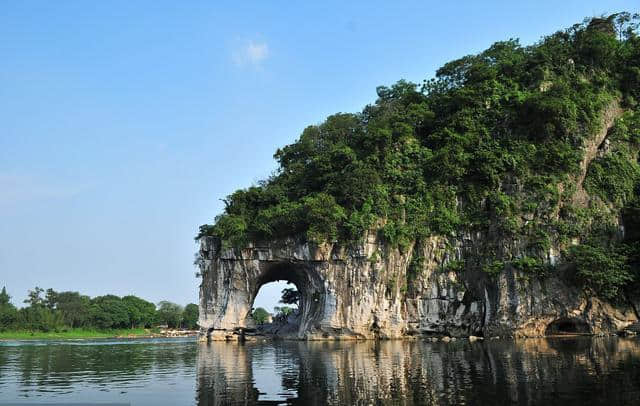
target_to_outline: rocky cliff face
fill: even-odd
[[[266,283],[277,280],[286,280],[295,284],[301,293],[299,326],[296,333],[287,337],[302,339],[366,339],[429,335],[540,336],[549,332],[614,333],[638,321],[640,300],[634,299],[618,304],[607,303],[579,288],[566,276],[563,267],[557,265],[562,246],[553,238],[548,248],[532,250],[530,242],[524,237],[505,234],[497,227],[490,226],[480,232],[464,232],[454,236],[434,236],[401,249],[388,246],[374,231],[366,235],[361,244],[347,247],[336,244],[316,245],[292,238],[251,245],[243,249],[222,249],[220,241],[213,237],[202,237],[199,261],[202,278],[200,290],[200,324],[203,336],[219,339],[233,338],[238,329],[253,327],[250,311],[259,288]],[[583,147],[585,151],[579,174],[573,179],[576,187],[569,200],[574,206],[589,207],[592,199],[582,187],[589,165],[606,143],[609,130],[622,111],[615,100],[603,113],[601,129]],[[478,263],[489,257],[512,258],[534,257],[547,265],[555,266],[554,272],[544,277],[519,270],[506,263],[492,276],[479,269]],[[522,192],[517,183],[503,186],[504,191],[516,195]],[[614,211],[609,214],[618,224],[623,234],[624,228]],[[452,264],[477,264],[472,266],[457,267]],[[533,218],[522,218],[523,223]]]
[[[476,271],[448,271],[442,266],[455,259],[452,254],[462,258],[484,243],[483,236],[464,239],[432,238],[403,252],[388,247],[374,235],[370,235],[362,246],[350,248],[329,244],[317,246],[291,239],[239,250],[223,249],[215,238],[203,238],[201,242],[200,263],[203,281],[200,290],[200,324],[203,335],[215,339],[234,339],[239,329],[254,327],[250,314],[254,298],[262,285],[275,280],[286,280],[294,283],[301,293],[301,321],[297,332],[288,338],[309,339],[368,339],[431,335],[540,336],[550,332],[614,333],[638,321],[638,310],[631,303],[614,305],[600,300],[564,282],[560,274],[540,279],[508,267],[495,279]],[[411,257],[419,251],[424,259],[419,270],[409,270]]]

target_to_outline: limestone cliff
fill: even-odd
[[[234,333],[240,328],[253,327],[250,311],[257,292],[263,284],[276,280],[287,280],[294,283],[301,293],[301,321],[297,334],[288,338],[310,339],[366,339],[429,335],[469,336],[474,335],[541,336],[552,323],[570,323],[591,333],[614,333],[638,321],[637,312],[630,303],[614,306],[565,283],[557,276],[534,280],[512,268],[506,269],[496,280],[471,272],[442,271],[442,265],[449,260],[445,239],[434,238],[406,253],[388,249],[373,235],[362,246],[351,249],[329,244],[316,246],[291,239],[260,246],[252,246],[237,252],[231,249],[222,250],[217,240],[211,237],[202,239],[200,255],[203,281],[200,290],[200,324],[203,336],[209,335],[213,339],[235,339]],[[404,285],[412,250],[423,250],[425,254],[424,268],[409,292]],[[459,240],[461,248],[466,243]]]

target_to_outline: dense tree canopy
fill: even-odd
[[[57,294],[57,301],[54,307],[63,314],[64,322],[71,327],[82,327],[87,325],[91,319],[91,315],[90,310],[91,302],[90,298],[77,292],[65,291]]]
[[[6,286],[5,288],[4,286],[0,292],[0,306],[5,306],[10,304],[11,298],[11,297],[6,290]]]
[[[359,241],[368,230],[376,231],[391,245],[403,249],[430,235],[451,236],[461,231],[524,236],[529,242],[527,264],[547,250],[552,240],[560,244],[603,230],[591,227],[601,220],[612,225],[611,209],[621,210],[637,201],[640,173],[637,161],[640,123],[640,38],[637,33],[639,16],[623,12],[604,18],[594,18],[546,37],[532,46],[523,46],[516,40],[497,42],[483,52],[453,61],[438,69],[434,78],[419,85],[404,81],[377,89],[378,99],[357,114],[341,113],[328,117],[323,123],[307,127],[296,142],[276,151],[275,158],[280,166],[274,175],[252,187],[236,191],[225,199],[225,209],[212,225],[201,225],[199,236],[218,236],[226,247],[239,247],[250,242],[298,235],[315,242],[336,241],[347,243]],[[616,122],[613,152],[597,158],[590,166],[584,185],[590,195],[599,196],[603,205],[585,208],[573,205],[585,145],[602,125],[603,113],[617,105],[627,113]],[[487,258],[476,266],[490,271],[515,258],[493,258],[499,254],[488,248]],[[617,281],[624,285],[632,279],[633,269]],[[567,260],[588,252],[573,249]]]
[[[401,81],[390,87],[378,87],[378,101],[357,114],[337,114],[329,117],[323,124],[306,127],[298,141],[277,151],[275,157],[279,163],[277,174],[253,187],[237,191],[225,199],[225,212],[216,218],[214,225],[201,227],[201,235],[217,235],[231,245],[242,245],[248,241],[303,234],[310,240],[356,240],[383,218],[382,232],[393,243],[403,243],[423,235],[453,233],[461,224],[481,226],[488,213],[507,219],[512,211],[539,211],[539,202],[554,192],[548,189],[578,171],[582,153],[580,147],[599,125],[602,111],[614,99],[623,98],[628,107],[635,106],[640,86],[640,42],[629,20],[619,27],[620,40],[615,34],[615,16],[608,20],[596,19],[549,36],[533,46],[523,47],[515,39],[496,43],[484,52],[448,63],[437,71],[436,78],[419,85]],[[527,184],[534,198],[521,208],[510,200],[504,184],[517,181]],[[466,202],[464,209],[458,206],[459,197]]]
[[[126,328],[130,326],[129,310],[120,297],[113,295],[107,295],[94,298],[91,302],[90,315],[92,323],[100,328]]]
[[[270,315],[264,308],[260,307],[258,307],[253,311],[251,315],[254,321],[258,324],[264,324],[268,319]]]
[[[16,321],[17,317],[17,309],[11,303],[11,296],[7,292],[5,286],[0,293],[0,330],[5,329],[10,326]]]
[[[164,324],[171,328],[180,327],[183,319],[183,314],[184,310],[182,306],[168,301],[161,301],[158,306],[157,315],[157,320],[162,324]]]
[[[199,310],[198,305],[191,303],[186,305],[184,309],[182,319],[183,317],[183,327],[190,329],[195,329],[197,326],[199,315]]]
[[[174,327],[197,328],[199,307],[191,302],[183,310],[181,306],[167,301],[160,302],[158,311],[154,304],[136,296],[130,295],[121,297],[114,295],[107,295],[91,298],[76,292],[68,291],[58,292],[54,290],[36,287],[28,292],[28,297],[24,302],[28,306],[18,309],[11,303],[11,297],[4,287],[0,293],[0,330],[58,331],[70,328],[84,328],[105,330],[135,328],[149,328],[164,324]]]

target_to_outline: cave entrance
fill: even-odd
[[[591,330],[588,324],[582,320],[575,318],[561,318],[550,323],[546,328],[545,335],[549,336],[566,335],[591,335]]]
[[[259,277],[254,282],[253,294],[251,298],[251,309],[247,317],[255,327],[258,333],[269,335],[285,337],[295,337],[307,330],[309,324],[321,314],[323,292],[324,286],[314,268],[304,263],[293,263],[289,262],[275,263],[262,263]],[[267,314],[260,310],[265,309]]]

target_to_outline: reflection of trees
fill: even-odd
[[[554,339],[531,339],[519,341],[489,341],[482,343],[459,341],[447,344],[416,341],[351,342],[289,342],[239,345],[228,343],[216,343],[198,348],[198,400],[201,405],[242,404],[270,404],[259,400],[259,395],[253,384],[252,368],[262,359],[265,347],[275,351],[274,374],[278,374],[283,388],[298,395],[286,402],[297,405],[388,404],[418,405],[481,404],[565,404],[575,402],[593,404],[628,404],[640,390],[640,342],[631,340],[597,338],[568,340]]]
[[[195,364],[195,343],[186,344],[182,342],[152,345],[141,342],[105,345],[63,344],[25,345],[6,347],[0,347],[0,352],[5,358],[0,361],[0,376],[10,368],[17,372],[18,390],[23,391],[32,390],[37,387],[50,387],[59,390],[65,388],[84,387],[88,384],[95,385],[111,385],[117,381],[119,387],[143,385],[155,376],[163,374],[174,374],[178,370],[191,370]]]

